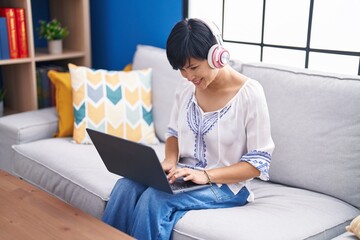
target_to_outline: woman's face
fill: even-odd
[[[208,64],[207,60],[199,60],[194,58],[190,58],[186,65],[182,68],[181,67],[180,71],[183,77],[192,82],[196,87],[201,89],[205,89],[212,83],[216,76],[218,71],[218,69],[212,69]]]

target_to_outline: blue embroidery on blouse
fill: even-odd
[[[174,136],[174,137],[178,138],[178,132],[172,128],[169,127],[167,131],[167,132],[170,136]]]
[[[262,173],[263,173],[268,181],[269,177],[269,168],[271,160],[271,156],[269,153],[261,151],[254,150],[250,152],[241,157],[241,161],[244,161],[249,163],[255,167]]]
[[[191,102],[192,98],[191,96],[187,109],[188,109],[187,114],[187,122],[189,127],[195,136],[194,151],[194,157],[197,162],[195,166],[204,168],[207,166],[206,151],[206,145],[204,137],[210,131],[220,118],[226,114],[229,109],[230,109],[231,105],[225,107],[219,112],[215,112],[204,115],[203,118],[199,108],[194,102]]]

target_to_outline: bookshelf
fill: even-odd
[[[67,26],[70,32],[69,36],[63,40],[63,53],[51,55],[47,53],[47,49],[39,49],[34,47],[34,39],[37,35],[34,36],[34,30],[39,26],[33,26],[31,0],[1,0],[0,7],[6,7],[25,8],[27,37],[29,57],[25,58],[0,60],[0,67],[4,86],[7,90],[7,94],[5,98],[5,115],[32,110],[38,109],[37,94],[36,65],[45,62],[65,66],[70,62],[76,64],[91,67],[91,62],[90,30],[89,5],[89,0],[49,0],[49,13],[50,19],[57,18],[65,26]],[[40,8],[42,6],[35,6]]]

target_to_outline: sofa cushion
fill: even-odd
[[[12,160],[13,154],[11,147],[14,144],[18,144],[25,143],[38,140],[40,139],[53,137],[54,133],[57,131],[58,125],[58,118],[56,112],[55,107],[43,109],[8,115],[0,118],[0,168],[5,170],[11,173],[13,164]]]
[[[51,138],[49,139],[41,140],[13,146],[15,152],[13,160],[14,165],[13,170],[15,174],[67,202],[74,206],[99,218],[101,217],[105,206],[105,201],[107,201],[114,185],[120,176],[109,173],[93,145],[77,144],[73,143],[71,138]],[[153,146],[160,159],[164,158],[164,144],[158,144]]]
[[[58,72],[54,70],[48,71],[48,76],[50,80],[55,86],[56,110],[58,114],[59,122],[58,130],[55,137],[67,137],[72,136],[73,132],[74,122],[74,114],[72,104],[72,99],[71,80],[69,72]]]
[[[264,64],[243,64],[242,72],[246,75],[259,81],[264,88],[268,104],[271,122],[272,134],[276,147],[272,157],[272,161],[270,169],[270,180],[275,182],[316,191],[334,196],[360,208],[360,93],[360,78],[327,74],[306,70],[280,67]]]
[[[223,209],[201,210],[188,212],[175,226],[173,235],[173,239],[241,239],[252,240],[265,239],[269,240],[288,239],[330,239],[341,234],[345,231],[345,226],[349,224],[352,219],[357,216],[360,210],[338,199],[322,194],[258,180],[252,181],[252,188],[256,197],[255,201],[242,207],[238,207]]]
[[[101,217],[105,205],[104,201],[108,199],[111,190],[118,178],[116,175],[109,173],[96,151],[93,145],[80,145],[71,142],[71,138],[52,138],[19,145],[14,145],[15,154],[13,159],[14,167],[13,171],[17,175],[37,186],[53,194],[68,203],[85,211],[97,217]]]
[[[152,71],[150,68],[134,71],[109,71],[102,69],[94,70],[86,67],[69,64],[73,94],[73,103],[75,120],[74,124],[73,139],[78,143],[91,143],[86,133],[86,128],[89,128],[134,141],[153,144],[158,142],[155,133],[152,115],[151,88],[151,83]]]

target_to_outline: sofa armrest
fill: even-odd
[[[55,107],[38,110],[19,113],[6,116],[0,118],[0,168],[12,173],[11,160],[13,154],[12,145],[17,144],[25,143],[47,138],[52,138],[57,131],[58,127],[58,118]]]

